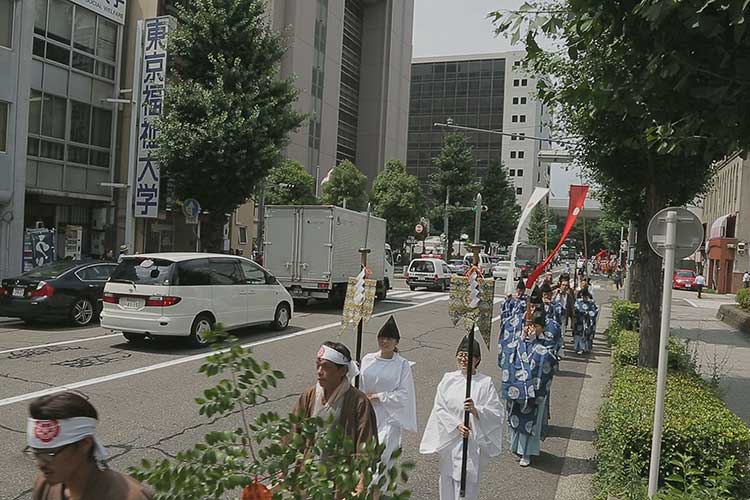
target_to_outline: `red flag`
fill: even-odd
[[[546,258],[529,276],[527,280],[527,288],[532,288],[535,282],[561,247],[576,221],[578,216],[583,209],[585,200],[589,187],[585,185],[571,185],[569,192],[569,209],[567,219],[561,235],[560,240],[552,252]]]

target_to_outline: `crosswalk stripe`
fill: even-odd
[[[403,298],[412,297],[421,296],[426,292],[407,292],[407,293],[399,295],[398,298]]]
[[[390,292],[387,294],[389,297],[397,297],[410,293],[410,291],[404,290],[400,291]]]

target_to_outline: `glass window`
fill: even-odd
[[[116,46],[117,38],[117,25],[101,18],[99,18],[99,26],[96,45],[96,55],[103,58],[111,61],[115,61]]]
[[[101,62],[102,61],[97,61],[96,66],[96,73],[97,75],[110,80],[114,80],[115,68],[113,65]]]
[[[49,20],[47,32],[47,37],[63,43],[70,44],[71,40],[73,20],[73,4],[65,0],[50,0],[49,9]]]
[[[40,39],[41,38],[34,37],[33,42],[33,55],[43,58],[44,58],[45,44],[44,40]]]
[[[523,193],[523,189],[521,187],[517,187],[516,190],[516,194],[518,195],[522,195]]]
[[[45,141],[40,141],[40,152],[39,156],[56,160],[64,161],[64,157],[65,149],[64,144],[55,142]]]
[[[516,157],[516,151],[511,151],[510,153],[510,157],[511,159],[515,159]]]
[[[44,94],[44,104],[42,108],[42,135],[63,139],[65,138],[65,129],[67,102],[65,98]]]
[[[95,150],[90,150],[90,164],[95,166],[104,167],[109,167],[110,156],[108,152],[99,151]]]
[[[518,121],[518,115],[512,115],[512,121],[513,123],[517,123]]]
[[[82,281],[106,281],[112,273],[115,267],[114,265],[95,265],[79,270],[76,274]]]
[[[517,172],[517,176],[519,177],[523,177],[524,173],[524,170],[522,169],[518,169]]]
[[[238,234],[239,244],[243,245],[248,243],[247,231],[247,227],[241,225],[238,229]]]
[[[0,152],[7,152],[7,136],[9,107],[9,103],[5,102],[0,102]]]
[[[78,143],[89,144],[89,134],[90,124],[91,106],[87,104],[71,100],[71,123],[70,140]]]
[[[519,159],[523,159],[525,156],[525,152],[523,151],[518,151],[518,157]]]
[[[68,154],[67,161],[87,165],[88,163],[88,155],[89,151],[87,148],[77,147],[79,146],[68,145]]]
[[[110,279],[113,282],[118,282],[131,283],[138,285],[161,285],[168,284],[173,273],[174,265],[173,261],[162,259],[154,259],[143,257],[125,257],[117,266],[111,274]]]
[[[67,66],[70,64],[70,51],[63,47],[48,42],[46,45],[47,48],[46,53],[46,58],[53,61],[58,62]]]
[[[42,92],[32,89],[30,93],[29,110],[29,132],[35,134],[39,134],[40,132],[42,101]]]
[[[527,79],[522,79],[521,82],[521,86],[527,86]]]
[[[102,147],[109,147],[111,138],[111,129],[112,111],[94,107],[93,111],[91,140],[91,144]]]
[[[516,174],[516,170],[514,169],[510,169],[509,172],[509,176],[514,177]]]
[[[27,155],[32,156],[39,156],[39,139],[29,137],[27,144]]]
[[[0,0],[0,46],[2,46],[10,48],[12,43],[13,11],[14,0]]]
[[[525,97],[521,97],[520,100],[520,104],[524,105],[527,104],[527,98]]]
[[[96,24],[96,15],[85,8],[77,7],[75,15],[74,36],[74,48],[94,54],[95,50]]]
[[[521,123],[525,123],[526,121],[526,115],[520,115],[519,120]]]
[[[83,54],[77,52],[73,52],[72,59],[72,67],[79,70],[89,73],[94,73],[95,61],[94,59]]]
[[[512,102],[512,104],[516,105],[519,104],[519,98],[517,97],[513,97]]]
[[[253,284],[266,284],[266,276],[263,270],[253,262],[242,260],[241,265],[245,280],[246,283]]]
[[[434,262],[422,260],[416,260],[411,263],[411,265],[408,271],[418,273],[434,273],[435,271],[433,263]]]
[[[47,0],[35,0],[35,14],[34,31],[39,34],[43,35],[46,31],[47,5]]]
[[[513,85],[514,87],[518,87],[519,85],[519,81],[518,79],[514,79],[513,81]]]
[[[209,264],[211,277],[211,284],[216,285],[233,285],[244,284],[244,279],[238,262],[233,259],[211,259]]]

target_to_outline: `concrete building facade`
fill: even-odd
[[[704,273],[709,285],[715,288],[718,293],[734,293],[742,286],[741,279],[745,271],[750,269],[750,160],[746,152],[740,150],[716,165],[716,173],[711,186],[703,201],[703,220],[706,240],[705,249],[705,266]]]
[[[549,138],[548,116],[543,104],[532,97],[538,79],[527,73],[521,62],[525,54],[521,50],[502,53],[420,58],[413,59],[412,66],[407,166],[410,172],[418,177],[426,189],[433,169],[433,159],[440,153],[445,135],[457,131],[433,126],[435,122],[445,123],[450,118],[457,125],[504,132],[512,135],[503,135],[480,132],[463,132],[471,145],[476,163],[476,176],[483,177],[492,161],[502,161],[516,190],[517,202],[524,206],[536,186],[546,186],[548,182],[547,168],[538,159],[539,149],[550,147],[548,143],[530,139],[525,136]]]

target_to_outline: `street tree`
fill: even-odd
[[[750,39],[744,20],[748,4],[739,0],[674,2],[670,0],[653,0],[646,2],[614,2],[549,0],[525,3],[517,12],[493,12],[499,31],[510,33],[513,40],[525,39],[528,70],[550,77],[538,84],[538,97],[554,110],[565,134],[579,137],[569,148],[602,190],[597,194],[607,208],[637,221],[638,235],[634,296],[639,300],[641,337],[638,365],[651,368],[657,365],[660,320],[661,260],[649,249],[645,232],[650,218],[664,206],[685,204],[704,192],[713,173],[710,163],[745,145],[750,137],[750,86],[748,58]],[[543,50],[536,41],[541,34],[554,40],[553,45],[568,50]]]
[[[479,192],[479,184],[475,171],[476,164],[471,147],[462,134],[449,134],[445,136],[442,149],[433,162],[435,170],[430,177],[430,184],[433,208],[430,212],[432,226],[437,230],[444,232],[443,222],[444,218],[446,193],[450,187],[449,226],[449,232],[446,236],[448,242],[454,241],[459,234],[469,232],[473,225],[474,217],[470,211],[456,209],[456,205],[466,207],[473,206],[475,194]],[[452,244],[448,249],[452,252]]]
[[[315,194],[315,179],[300,163],[293,160],[285,159],[271,169],[266,179],[266,205],[301,205],[318,203]]]
[[[281,161],[281,148],[287,143],[287,134],[299,126],[304,117],[292,108],[297,96],[292,78],[280,79],[278,75],[279,64],[286,49],[283,36],[269,25],[265,0],[181,0],[175,2],[177,23],[169,42],[171,68],[165,97],[164,116],[160,121],[159,154],[164,181],[168,180],[178,198],[196,198],[211,215],[204,229],[209,246],[217,247],[225,216],[252,195],[259,180],[266,176],[270,168]]]
[[[546,208],[543,204],[539,204],[532,210],[527,228],[527,237],[528,243],[544,248],[545,242],[545,234],[548,230],[551,218]]]
[[[401,249],[406,239],[413,233],[414,227],[419,218],[425,215],[425,201],[417,177],[408,173],[403,163],[398,160],[389,160],[384,169],[375,179],[370,197],[373,207],[374,214],[387,220],[387,239],[394,249]]]
[[[521,209],[516,200],[515,186],[509,180],[506,169],[500,161],[493,161],[490,165],[482,186],[483,202],[488,207],[488,211],[482,216],[481,233],[482,238],[487,241],[497,242],[504,247],[512,244],[516,227],[521,213]]]
[[[331,170],[328,181],[323,184],[322,190],[321,203],[328,205],[342,205],[345,199],[346,203],[348,209],[361,211],[365,209],[367,204],[367,198],[366,187],[367,179],[352,162],[345,160]]]

